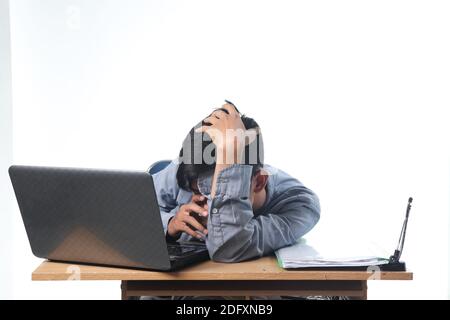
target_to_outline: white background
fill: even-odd
[[[12,224],[11,213],[12,204],[11,197],[11,186],[8,177],[7,169],[12,161],[12,124],[11,77],[10,54],[9,6],[7,1],[0,0],[0,299],[4,299],[10,297],[11,287],[11,281],[10,277],[11,271]]]
[[[185,134],[192,126],[226,98],[234,102],[242,112],[256,119],[262,128],[266,147],[266,162],[287,171],[319,194],[322,206],[322,220],[309,237],[337,243],[344,238],[375,242],[391,254],[396,245],[408,196],[414,196],[414,201],[403,258],[415,274],[412,282],[369,282],[369,298],[431,298],[448,299],[449,136],[450,78],[450,7],[447,1],[224,1],[13,0],[10,4],[11,17],[14,156],[14,164],[74,166],[145,170],[155,160],[176,157]],[[13,205],[13,218],[12,298],[120,298],[119,282],[30,282],[30,273],[41,261],[32,256],[17,206]]]

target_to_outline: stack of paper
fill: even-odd
[[[276,255],[280,266],[284,268],[310,268],[333,267],[355,267],[381,265],[382,264],[388,263],[388,259],[373,255],[367,255],[361,254],[361,249],[357,249],[351,246],[343,244],[338,248],[330,246],[321,246],[319,250],[314,246],[307,244],[305,239],[301,239],[298,243],[292,246],[283,248],[276,251]],[[369,252],[369,249],[362,251]]]

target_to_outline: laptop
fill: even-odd
[[[14,166],[9,167],[9,173],[33,254],[38,257],[56,261],[81,263],[168,271],[177,269],[191,264],[210,259],[204,242],[196,241],[181,243],[167,243],[164,231],[152,177],[149,173],[90,169],[26,166]]]

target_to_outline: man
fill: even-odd
[[[212,260],[223,262],[237,262],[267,255],[282,247],[292,245],[318,222],[320,214],[320,206],[317,196],[297,180],[284,172],[264,164],[262,136],[257,123],[252,119],[242,115],[232,103],[227,102],[191,130],[184,142],[178,159],[154,176],[154,180],[166,236],[169,241],[198,239],[205,242]]]

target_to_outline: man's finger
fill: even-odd
[[[207,217],[194,216],[193,218],[195,218],[203,227],[207,229],[207,224],[208,220]]]
[[[207,199],[206,197],[201,194],[194,194],[192,197],[190,202],[191,202],[195,203],[203,208],[207,211],[208,210]]]
[[[206,199],[205,196],[204,196],[201,194],[194,194],[191,199],[191,202],[197,203],[195,202],[201,202],[205,200]]]
[[[205,123],[209,123],[213,125],[217,123],[219,120],[219,119],[213,116],[210,116],[206,118],[202,121]]]
[[[221,107],[224,109],[228,111],[229,113],[229,115],[234,116],[239,116],[239,113],[235,107],[231,104],[225,104]]]
[[[186,217],[185,217],[184,221],[195,230],[197,230],[206,235],[208,232],[206,228],[198,221],[193,217],[189,216],[188,216]]]
[[[226,111],[223,109],[219,109],[215,110],[215,111],[211,113],[210,117],[214,117],[218,119],[221,119],[227,116],[228,115],[227,111]]]
[[[195,203],[192,203],[192,202],[185,205],[188,212],[194,212],[202,216],[207,216],[208,214],[207,210],[206,210],[202,207]]]
[[[208,204],[207,200],[209,200],[204,196],[196,194],[196,195],[192,197],[190,202],[196,203],[197,204],[204,209],[206,210],[204,211],[208,211]]]
[[[201,239],[202,237],[202,236],[189,227],[185,222],[184,225],[181,227],[182,231],[196,238]]]

